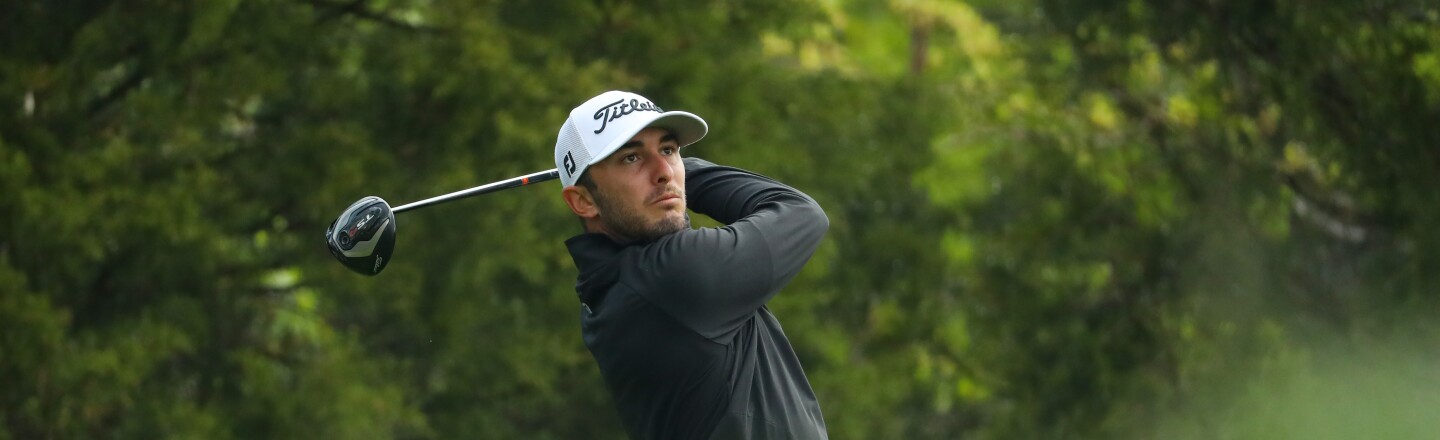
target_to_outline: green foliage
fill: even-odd
[[[396,259],[379,278],[358,277],[331,261],[318,234],[347,203],[370,193],[400,203],[548,167],[556,128],[573,105],[605,89],[629,89],[705,117],[714,130],[687,153],[772,175],[815,196],[831,216],[831,234],[807,268],[772,304],[806,367],[835,438],[1185,438],[1406,437],[1435,431],[1419,408],[1434,407],[1426,347],[1434,347],[1440,206],[1440,131],[1440,8],[1418,1],[1197,3],[1149,1],[822,1],[634,2],[230,0],[203,2],[7,2],[0,12],[0,244],[0,438],[623,438],[597,370],[579,338],[573,266],[561,242],[579,231],[551,185],[520,189],[401,215]]]

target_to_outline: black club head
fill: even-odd
[[[379,197],[370,196],[361,199],[348,207],[325,231],[327,246],[333,256],[348,268],[362,274],[372,276],[380,273],[389,262],[394,249],[396,229],[395,217],[389,205]]]

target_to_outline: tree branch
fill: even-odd
[[[134,69],[122,82],[111,89],[103,96],[91,103],[87,110],[87,116],[92,118],[109,107],[129,93],[140,86],[148,77],[148,71],[142,66]]]
[[[1380,228],[1372,218],[1359,210],[1350,200],[1343,195],[1320,188],[1318,183],[1312,179],[1297,173],[1282,173],[1281,180],[1295,194],[1293,208],[1296,215],[1314,226],[1336,238],[1353,243],[1361,243],[1371,236],[1372,232]]]
[[[437,34],[444,33],[444,29],[418,25],[400,20],[380,12],[369,9],[365,4],[365,0],[355,0],[343,3],[323,0],[301,0],[305,3],[319,9],[323,9],[338,15],[347,15],[371,21],[390,27],[406,31]]]

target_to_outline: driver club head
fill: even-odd
[[[393,252],[395,243],[396,225],[395,217],[388,203],[379,197],[369,196],[357,201],[348,207],[327,229],[325,233],[327,245],[332,255],[349,269],[368,276],[373,276],[381,272],[388,263]]]

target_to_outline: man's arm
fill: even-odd
[[[768,178],[736,168],[721,166],[696,158],[685,158],[688,207],[727,225],[720,228],[702,228],[669,235],[645,247],[640,254],[640,279],[654,284],[643,290],[651,300],[706,337],[717,339],[735,329],[768,301],[798,273],[813,254],[828,228],[828,219],[818,204],[804,193]]]

